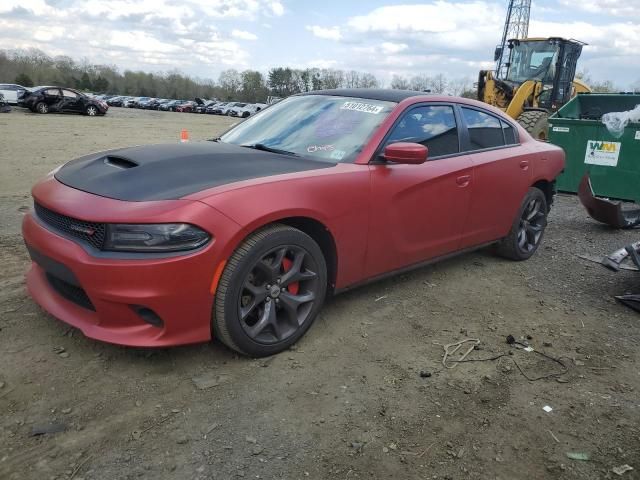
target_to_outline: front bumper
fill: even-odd
[[[220,243],[228,230],[236,228],[227,219],[212,208],[198,202],[182,202],[195,216],[204,215],[217,220],[220,225],[220,234],[202,248],[184,255],[146,258],[142,254],[132,258],[117,258],[115,254],[93,254],[87,246],[52,229],[31,212],[24,217],[22,229],[24,240],[32,256],[32,264],[27,274],[27,288],[34,300],[55,317],[81,330],[87,337],[115,344],[146,347],[158,347],[203,342],[211,339],[212,281],[216,268],[223,257]],[[120,215],[118,210],[128,203],[102,198],[72,189],[50,179],[42,183],[57,183],[52,187],[63,201],[56,206],[50,203],[46,206],[66,215],[73,214],[63,206],[71,197],[84,198],[84,205],[76,210],[86,211],[92,203],[95,212],[104,212],[111,205],[112,215]],[[150,310],[162,320],[161,326],[152,324],[140,314],[141,308]],[[134,221],[126,216],[124,221]]]

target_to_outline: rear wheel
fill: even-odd
[[[527,193],[524,199],[509,233],[498,245],[497,249],[499,254],[507,258],[518,261],[525,260],[531,257],[537,250],[542,240],[547,223],[547,215],[548,211],[546,198],[543,192],[537,188],[531,187]]]
[[[40,102],[36,104],[35,110],[36,112],[41,114],[45,114],[49,112],[49,106],[44,102]]]
[[[274,224],[256,232],[247,238],[229,259],[218,284],[212,321],[214,335],[229,347],[243,354],[255,357],[268,356],[285,350],[303,336],[313,323],[323,303],[326,291],[327,279],[326,263],[320,248],[313,239],[301,231],[285,225]]]
[[[534,138],[545,141],[548,139],[548,112],[539,110],[532,110],[528,111],[525,111],[516,119]]]

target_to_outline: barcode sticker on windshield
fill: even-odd
[[[383,106],[376,105],[364,103],[347,101],[339,109],[346,110],[350,110],[368,113],[375,114],[379,114],[383,110]]]

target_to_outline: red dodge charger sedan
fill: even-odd
[[[272,355],[292,345],[310,328],[327,295],[391,274],[485,245],[496,244],[498,253],[515,260],[529,259],[541,243],[554,193],[554,180],[565,165],[562,149],[533,139],[518,124],[498,110],[477,101],[398,90],[352,89],[313,92],[290,97],[237,125],[221,137],[209,142],[140,146],[107,151],[78,158],[53,171],[33,188],[34,210],[24,218],[23,235],[33,262],[26,279],[31,296],[52,315],[78,328],[88,337],[118,344],[153,347],[202,342],[217,337],[229,347],[249,356]]]

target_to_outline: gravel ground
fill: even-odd
[[[178,139],[181,128],[188,129],[193,139],[209,139],[227,128],[230,119],[201,115],[112,109],[105,118],[58,115],[39,116],[17,110],[0,118],[0,257],[3,267],[0,283],[0,479],[228,479],[239,478],[288,479],[533,479],[573,479],[640,478],[640,316],[612,300],[614,294],[640,291],[640,276],[633,272],[613,273],[574,254],[603,255],[638,238],[638,231],[617,232],[591,221],[573,196],[558,196],[543,246],[531,260],[519,264],[502,260],[485,249],[352,291],[330,300],[313,328],[294,349],[266,360],[240,358],[218,343],[157,350],[124,348],[95,342],[43,312],[25,294],[24,273],[30,263],[18,230],[23,212],[30,207],[29,188],[39,178],[66,160],[95,150]],[[462,363],[449,370],[442,366],[443,345],[474,337],[481,343],[468,359],[484,359],[512,351],[498,360]],[[560,371],[562,366],[543,357],[510,347],[504,340],[510,334],[561,360],[567,368],[564,374],[532,382],[526,379]],[[34,428],[62,426],[65,431],[34,436]],[[619,477],[612,469],[627,464],[635,468]],[[588,454],[588,460],[571,459],[567,454]]]

